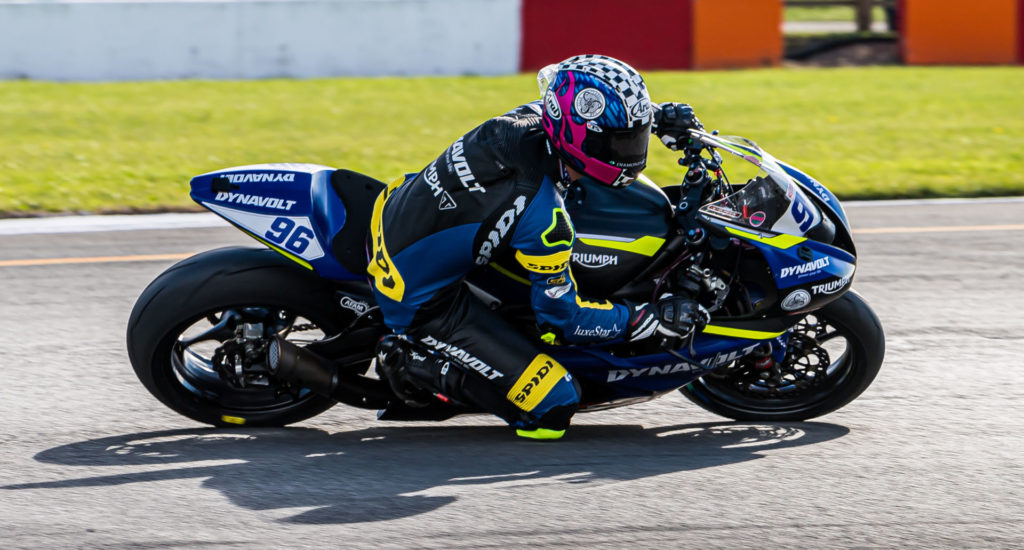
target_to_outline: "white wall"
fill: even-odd
[[[330,0],[96,1],[79,0],[15,2],[0,0],[0,79],[21,78],[60,80],[132,80],[193,78],[313,77],[351,75],[505,74],[518,71],[519,45],[519,0]]]

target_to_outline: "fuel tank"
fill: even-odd
[[[570,189],[565,200],[566,208],[575,227],[576,236],[570,265],[581,295],[598,299],[608,296],[628,283],[648,266],[657,252],[664,246],[672,227],[672,209],[669,199],[661,189],[649,181],[638,181],[624,189],[616,189],[583,177]]]

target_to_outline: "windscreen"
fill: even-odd
[[[718,201],[706,205],[699,210],[708,217],[716,218],[737,226],[783,234],[803,236],[822,221],[822,215],[818,209],[799,187],[771,156],[762,150],[752,141],[735,136],[723,137],[706,134],[700,137],[705,143],[724,150],[749,162],[760,169],[757,175],[738,191]]]

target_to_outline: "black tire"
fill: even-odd
[[[332,283],[297,265],[274,251],[254,248],[232,247],[202,253],[173,265],[150,284],[136,302],[127,326],[127,346],[130,361],[140,381],[161,402],[178,413],[202,423],[214,425],[281,426],[310,418],[332,407],[336,401],[307,391],[301,396],[270,396],[272,389],[238,389],[210,374],[186,386],[182,365],[189,362],[180,357],[189,349],[179,344],[179,338],[190,326],[212,314],[233,310],[287,312],[309,320],[325,334],[334,334],[354,319],[354,313],[339,306]],[[361,294],[370,292],[365,284],[356,282],[352,288]]]
[[[679,390],[688,398],[710,412],[735,420],[790,421],[801,421],[825,415],[846,405],[867,389],[876,376],[884,359],[885,347],[884,333],[880,321],[863,298],[851,291],[813,314],[817,321],[824,319],[845,341],[845,351],[836,359],[832,357],[827,376],[818,384],[806,390],[794,391],[792,395],[782,399],[772,395],[759,396],[745,389],[751,387],[737,370],[728,370],[723,374],[708,374]]]

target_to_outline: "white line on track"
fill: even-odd
[[[61,216],[29,218],[0,219],[0,236],[15,235],[74,233],[118,231],[228,227],[228,223],[212,213],[167,213],[161,214]],[[1024,203],[1024,197],[1004,197],[998,198],[955,199],[928,199],[861,201],[844,202],[843,207],[850,208],[904,206],[940,206],[962,204]]]

